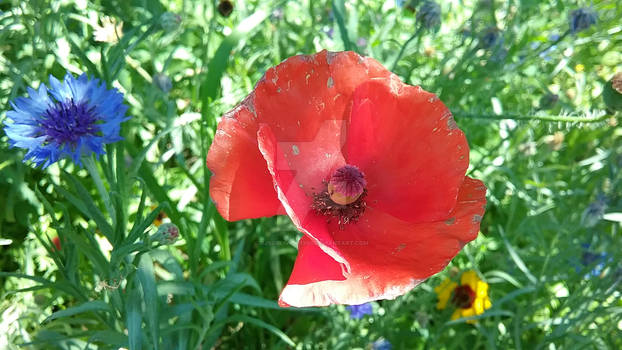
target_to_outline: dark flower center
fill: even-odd
[[[363,174],[357,167],[350,165],[345,165],[334,172],[328,182],[325,182],[327,186],[326,190],[314,195],[312,207],[317,213],[327,216],[329,219],[336,218],[340,226],[356,221],[364,212],[366,205],[364,198],[366,197],[366,182]]]
[[[474,300],[476,295],[472,288],[467,285],[460,285],[454,289],[453,295],[451,300],[453,304],[460,308],[466,309],[472,306]]]
[[[41,134],[47,136],[46,142],[54,142],[60,144],[69,144],[75,147],[79,139],[84,136],[89,135],[95,136],[100,132],[100,128],[97,122],[100,120],[96,114],[93,107],[84,102],[75,103],[73,99],[62,102],[57,102],[54,106],[47,109],[40,120],[39,123]]]

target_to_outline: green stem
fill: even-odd
[[[82,161],[90,175],[95,184],[98,191],[111,218],[113,223],[113,228],[116,224],[116,212],[113,210],[110,199],[109,194],[105,187],[100,174],[97,169],[96,165],[92,157],[93,156],[86,156],[82,158]]]
[[[606,114],[596,117],[576,117],[556,115],[557,116],[543,115],[544,116],[536,115],[531,115],[533,116],[519,114],[507,113],[500,114],[472,113],[457,112],[453,114],[458,118],[483,119],[498,120],[506,119],[521,120],[537,120],[547,122],[571,122],[592,123],[604,121],[612,117],[610,114]]]
[[[395,67],[396,68],[398,63],[402,57],[407,47],[415,38],[419,36],[423,29],[423,26],[420,26],[414,34],[405,42],[397,56],[392,67],[391,71],[395,71]]]

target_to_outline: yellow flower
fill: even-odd
[[[585,68],[586,67],[582,64],[577,64],[575,67],[575,71],[578,72],[583,72]]]
[[[475,271],[470,270],[463,273],[459,285],[449,279],[445,279],[441,284],[434,289],[438,296],[437,309],[445,309],[449,300],[457,307],[451,317],[452,321],[464,317],[479,315],[491,307],[491,302],[488,296],[488,284],[480,279]],[[475,323],[475,320],[469,320],[468,323]]]
[[[452,281],[447,277],[440,285],[434,288],[434,291],[437,293],[438,297],[437,309],[441,310],[445,309],[448,302],[454,289],[457,287],[457,283]]]

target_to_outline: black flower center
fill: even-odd
[[[460,308],[464,308],[465,309],[471,307],[475,298],[475,293],[472,288],[467,285],[460,285],[454,289],[453,295],[451,300],[453,304]]]
[[[80,138],[86,136],[95,136],[101,132],[100,127],[97,122],[100,120],[94,110],[94,107],[90,106],[85,102],[80,102],[76,104],[72,98],[63,102],[57,102],[54,106],[47,109],[40,120],[39,125],[41,134],[46,136],[46,142],[54,142],[60,144],[69,144],[75,147]]]

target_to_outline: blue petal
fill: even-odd
[[[84,73],[79,76],[77,80],[73,78],[70,74],[66,75],[64,83],[69,87],[74,101],[80,102],[84,100],[88,93],[89,85],[97,82],[95,81],[89,83],[87,75]]]
[[[49,91],[57,101],[62,102],[70,99],[73,97],[72,93],[67,84],[62,83],[57,79],[54,76],[50,75],[50,89]],[[68,76],[65,77],[65,82],[67,82]]]
[[[39,132],[38,127],[28,124],[23,124],[16,123],[5,126],[5,132],[9,138],[14,139],[18,137],[28,137],[26,138],[36,137]]]

